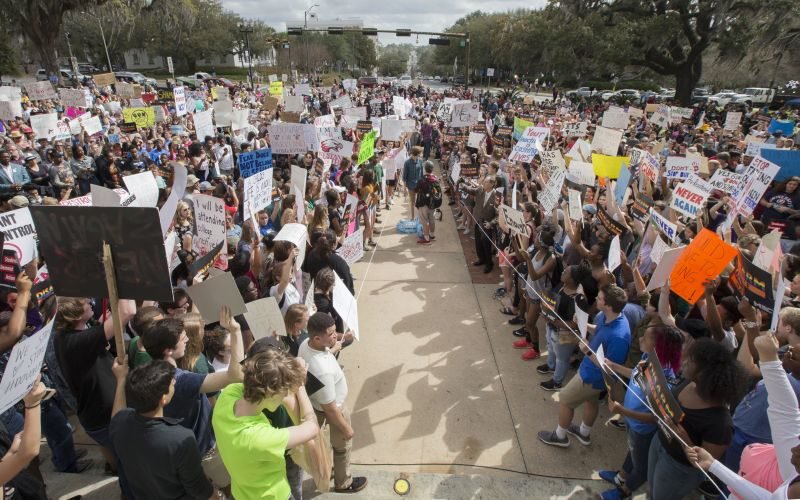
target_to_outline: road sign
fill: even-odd
[[[171,56],[168,56],[167,59],[168,71],[172,74],[174,74],[173,61]]]
[[[487,76],[490,77],[494,76],[494,68],[487,68],[486,73]]]

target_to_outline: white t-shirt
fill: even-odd
[[[294,304],[299,304],[302,302],[302,298],[296,287],[290,282],[284,292],[284,299],[281,304],[281,298],[277,294],[278,285],[274,285],[270,288],[269,295],[275,298],[280,305],[281,312],[285,315],[288,309],[288,307]]]
[[[218,144],[213,147],[213,150],[218,167],[222,170],[227,171],[231,171],[234,169],[232,148],[228,145],[221,146]],[[227,150],[227,154],[223,154],[226,152]]]
[[[334,402],[339,409],[343,406],[348,394],[347,382],[343,372],[335,357],[329,350],[319,351],[309,347],[309,341],[305,340],[298,349],[298,356],[308,363],[308,370],[323,383],[324,387],[310,396],[313,408],[318,411],[323,411],[322,405]]]

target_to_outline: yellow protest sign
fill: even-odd
[[[610,179],[617,179],[622,165],[629,166],[630,161],[627,156],[611,156],[594,153],[592,155],[592,164],[596,175],[601,179],[607,177]]]
[[[270,82],[270,95],[273,96],[282,96],[283,94],[283,82],[281,81]]]
[[[213,88],[212,86],[210,90],[211,92],[211,96],[213,100],[217,100],[218,99],[217,88],[215,85]]]
[[[360,146],[357,165],[361,165],[370,159],[374,154],[374,146],[377,134],[377,131],[373,130],[363,136]]]
[[[154,108],[137,107],[135,108],[127,108],[123,109],[123,117],[125,122],[136,124],[137,128],[145,128],[155,126],[156,122]]]

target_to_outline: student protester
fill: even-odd
[[[349,412],[345,403],[348,391],[345,376],[331,350],[342,342],[337,340],[336,327],[333,318],[326,314],[317,312],[309,319],[308,326],[309,339],[300,346],[299,357],[304,359],[308,365],[308,370],[323,383],[323,388],[313,394],[311,400],[319,425],[330,424],[331,442],[334,458],[334,483],[336,492],[349,493],[361,491],[367,486],[366,477],[352,477],[350,469],[350,455],[354,431],[351,424]]]
[[[128,362],[119,363],[116,359],[112,368],[117,384],[110,428],[111,439],[120,457],[120,465],[126,472],[130,487],[136,498],[169,499],[209,499],[215,492],[214,486],[204,475],[196,439],[191,430],[179,425],[179,419],[164,417],[164,409],[174,397],[176,381],[176,367],[165,360],[156,360],[137,367],[128,374]]]
[[[433,186],[439,183],[435,175],[433,176],[434,164],[430,161],[424,162],[424,174],[419,181],[416,188],[417,194],[416,201],[420,222],[422,226],[423,234],[422,238],[418,239],[417,243],[426,245],[431,243],[435,238],[435,225],[434,208],[430,207]]]
[[[46,394],[46,388],[38,377],[31,389],[23,398],[25,413],[23,430],[14,437],[13,441],[0,461],[0,490],[5,492],[7,484],[13,489],[13,480],[20,473],[39,455],[41,439],[41,406],[42,400]]]
[[[313,408],[305,391],[306,365],[300,358],[293,358],[282,350],[271,348],[250,355],[242,362],[244,375],[242,383],[234,383],[225,388],[218,398],[213,418],[213,425],[222,458],[231,475],[233,497],[241,499],[256,498],[293,499],[292,489],[287,478],[285,452],[316,437],[319,431]],[[264,409],[274,413],[280,406],[296,407],[300,410],[292,419],[300,423],[286,428],[276,428],[264,413]]]
[[[587,446],[591,444],[590,432],[599,411],[598,398],[605,389],[604,380],[595,353],[599,347],[603,347],[605,358],[621,365],[626,359],[630,343],[630,326],[621,312],[627,301],[627,295],[623,289],[615,285],[606,285],[597,296],[597,306],[600,312],[596,316],[594,325],[588,325],[587,329],[591,337],[588,347],[584,342],[580,344],[581,351],[586,355],[580,365],[578,372],[560,392],[560,398],[558,424],[554,431],[539,431],[538,436],[539,440],[548,445],[560,447],[570,447],[568,434],[577,439],[582,445]],[[584,404],[583,418],[580,426],[572,424],[575,409]]]
[[[423,151],[418,145],[411,148],[410,157],[404,162],[402,177],[403,181],[406,186],[410,200],[411,212],[411,220],[415,219],[416,195],[416,190],[417,184],[423,175],[423,162],[421,158]]]
[[[227,307],[222,307],[220,313],[220,325],[231,332],[231,363],[227,371],[207,374],[190,372],[177,368],[175,377],[176,381],[173,399],[165,407],[164,416],[183,419],[180,424],[192,430],[195,436],[202,459],[203,470],[216,487],[227,491],[230,485],[230,477],[218,454],[211,424],[211,406],[207,394],[219,391],[228,385],[242,380],[241,361],[243,357],[243,348],[240,328]],[[144,344],[147,351],[154,360],[164,360],[177,367],[177,360],[184,356],[188,339],[180,319],[166,318],[153,327],[144,338]]]

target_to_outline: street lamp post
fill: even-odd
[[[308,15],[314,7],[319,7],[319,4],[314,4],[304,11],[304,30],[308,28],[307,23]],[[305,47],[306,71],[310,73],[309,70],[309,55],[308,44],[308,40],[306,37],[305,43]],[[307,37],[307,33],[304,32],[304,36]]]
[[[89,15],[97,20],[100,31],[103,44],[107,59],[108,69],[109,72],[113,72],[113,69],[109,53],[108,48],[104,34],[104,30],[99,16],[90,12],[82,11],[82,14],[86,14]]]
[[[244,24],[240,24],[239,27],[240,32],[244,34],[247,53],[248,69],[248,76],[251,90],[253,86],[252,63],[252,58],[250,50],[249,39],[249,33],[251,33],[255,30],[251,26]]]

